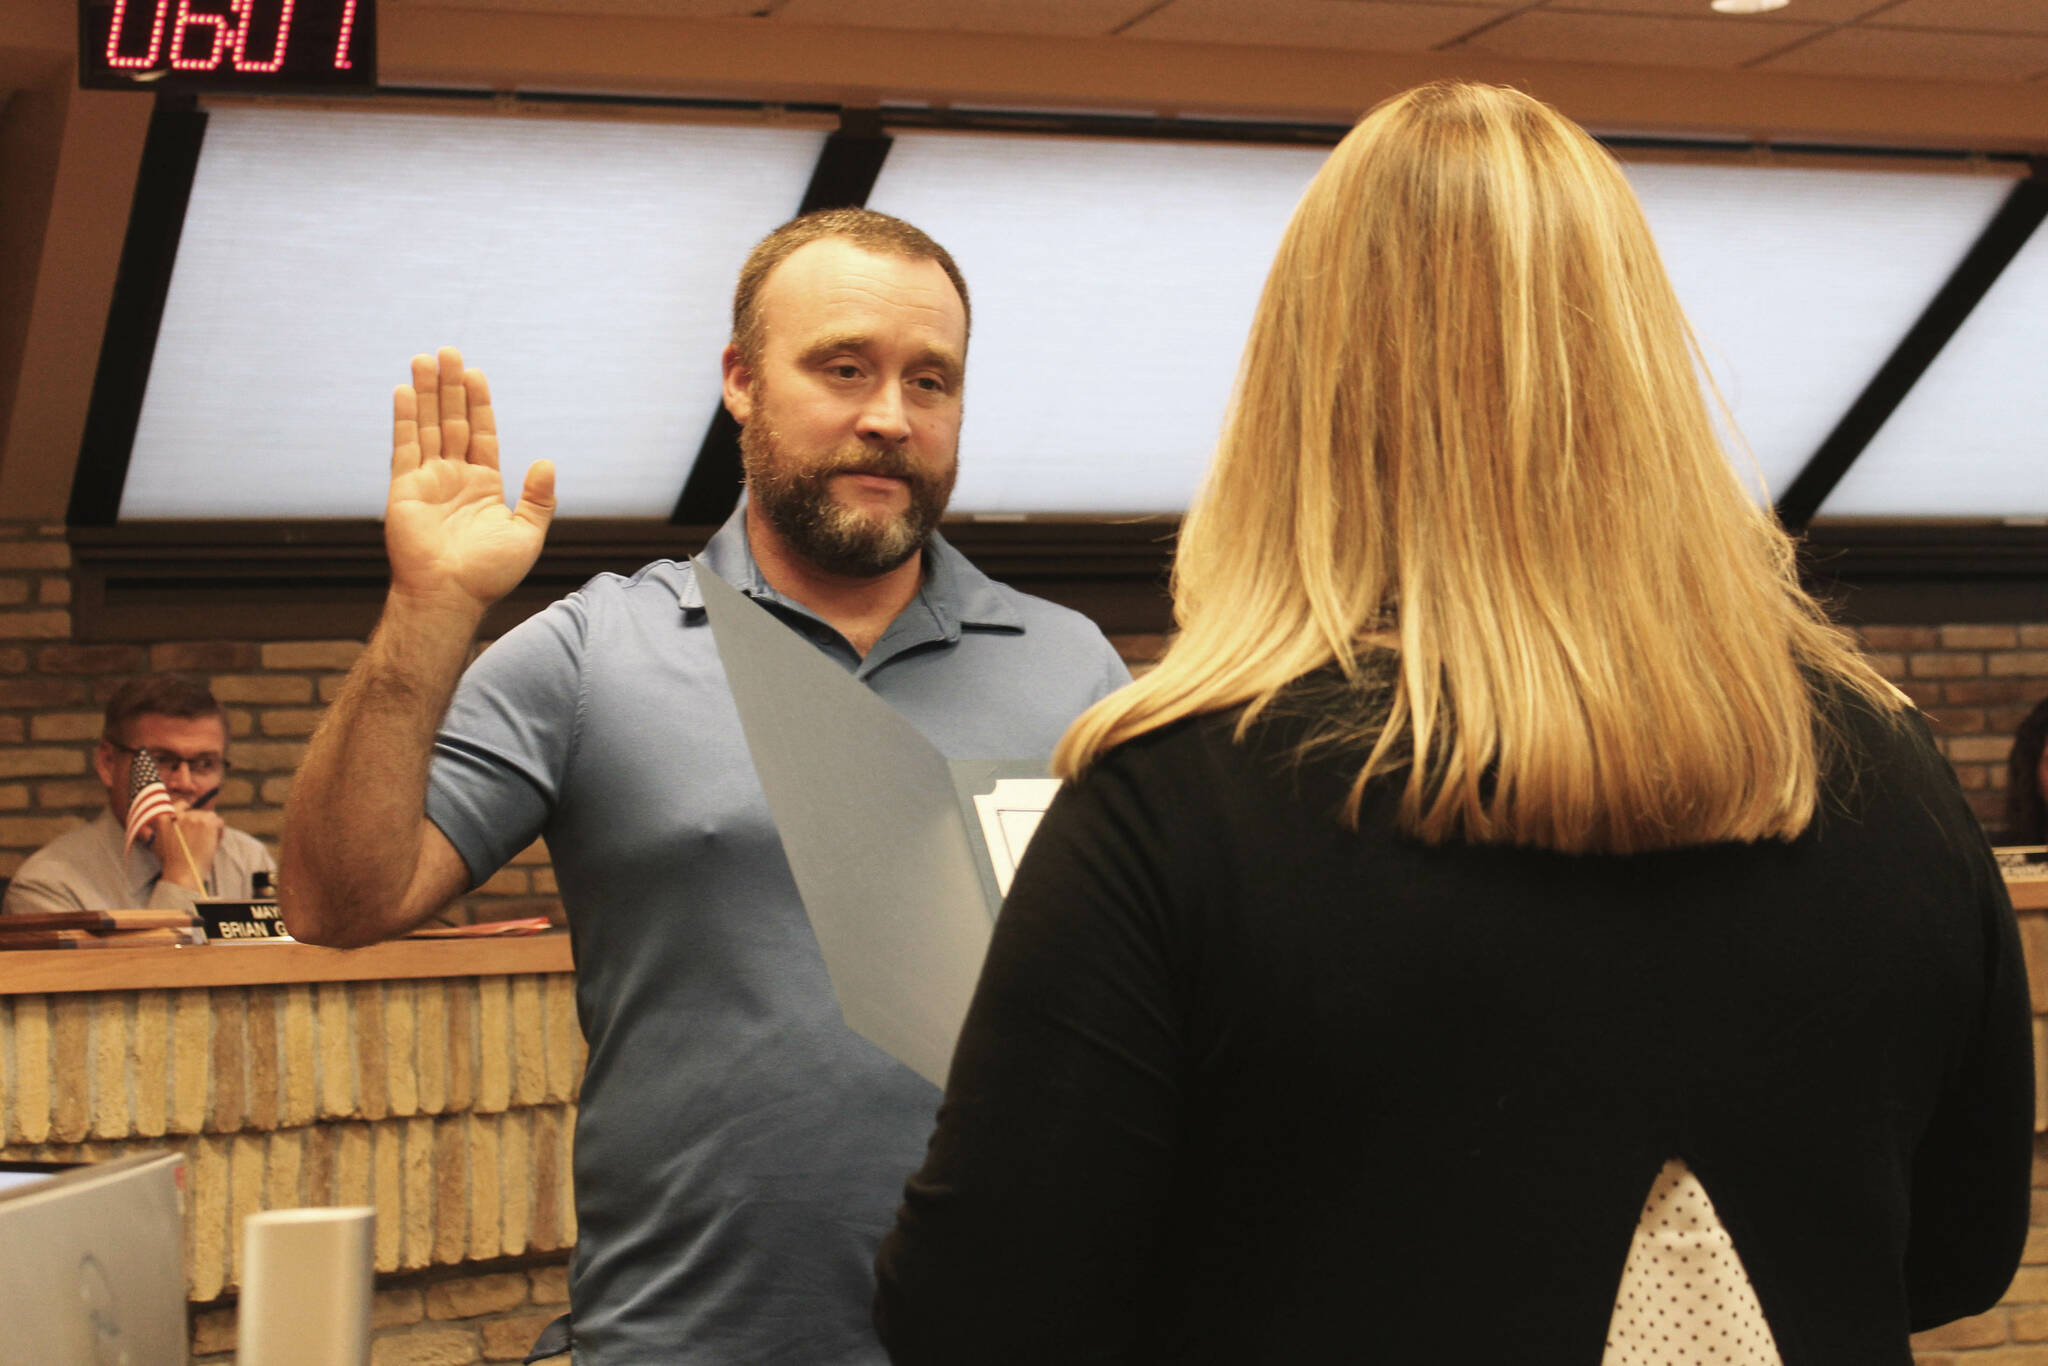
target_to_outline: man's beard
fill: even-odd
[[[953,464],[937,475],[919,468],[901,447],[873,447],[859,443],[808,462],[781,447],[774,432],[759,415],[741,427],[740,445],[749,496],[793,552],[819,569],[851,577],[876,577],[901,566],[922,549],[947,507],[958,466]],[[881,475],[905,481],[910,504],[898,514],[845,505],[832,494],[832,477],[849,473]]]

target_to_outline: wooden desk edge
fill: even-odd
[[[562,973],[573,971],[569,935],[561,930],[532,936],[494,939],[397,940],[350,951],[295,944],[0,952],[0,996],[124,990]],[[2026,879],[2007,882],[2015,909],[2023,913],[2048,910],[2048,879]]]
[[[347,951],[298,944],[238,945],[0,952],[0,995],[6,995],[559,973],[573,971],[569,934],[559,931],[530,936],[501,938],[398,940]]]

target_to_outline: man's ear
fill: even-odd
[[[721,356],[723,404],[735,421],[743,425],[751,418],[754,371],[743,358],[735,344],[728,344]]]
[[[103,785],[111,791],[115,788],[115,776],[119,753],[110,741],[103,738],[95,747],[94,756],[94,765],[96,773]]]

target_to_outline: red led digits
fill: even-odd
[[[136,89],[138,81],[165,81],[153,89],[197,91],[255,89],[374,88],[376,68],[376,0],[76,0],[80,7],[80,83],[87,88]]]
[[[349,70],[354,66],[349,53],[358,0],[345,0],[333,64],[336,70]],[[288,16],[291,0],[286,0]]]
[[[227,16],[193,12],[190,0],[179,0],[178,12],[174,22],[170,51],[170,64],[173,69],[185,71],[209,71],[219,66],[223,57],[229,50],[235,30],[231,29]],[[188,36],[202,28],[210,28],[212,32],[205,57],[186,56],[185,46]]]
[[[155,65],[160,54],[169,0],[155,0],[149,45],[146,54],[138,56],[124,55],[120,50],[127,0],[115,0],[106,49],[106,61],[109,66],[118,69],[144,69]]]
[[[247,60],[246,49],[253,23],[253,0],[233,0],[233,11],[240,16],[240,27],[235,38],[233,52],[233,67],[237,72],[274,73],[281,69],[285,59],[294,9],[294,0],[283,0],[278,18],[278,29],[271,57],[263,62]]]

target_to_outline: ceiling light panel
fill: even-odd
[[[2030,242],[2010,264],[1819,509],[1820,516],[1894,518],[1953,517],[2040,520],[2048,515],[2048,374],[2048,231],[2037,228]]]
[[[1133,140],[906,133],[897,137],[868,203],[918,224],[953,252],[976,305],[955,510],[980,514],[1177,512],[1186,506],[1211,456],[1259,291],[1293,206],[1327,154],[1325,149]]]
[[[733,280],[751,244],[796,210],[825,136],[819,131],[608,120],[224,108],[211,112],[121,502],[122,519],[380,516],[388,478],[391,386],[406,379],[408,357],[452,343],[489,374],[511,482],[535,458],[557,461],[561,512],[573,516],[668,516],[717,403]]]
[[[568,516],[667,516],[715,407],[732,281],[749,246],[796,208],[823,141],[816,131],[624,121],[225,108],[211,115],[124,493],[122,518],[377,516],[383,504],[390,393],[411,354],[452,342],[491,374],[509,468],[553,457]],[[911,132],[898,135],[869,203],[921,225],[958,257],[978,305],[956,510],[994,515],[1173,512],[1185,508],[1209,462],[1260,286],[1292,208],[1326,151],[1267,145]],[[2010,181],[1987,175],[1638,162],[1627,165],[1680,296],[1772,494],[1781,493],[1918,316],[2007,193]],[[2043,292],[2008,294],[2009,282],[1984,307],[2010,319],[1977,343],[1978,321],[1957,340],[1989,351],[1953,378],[1946,358],[1926,380],[1961,398],[1928,408],[1916,394],[1824,512],[1939,516],[1962,496],[1954,453],[2004,439],[1961,434],[2026,407],[2021,376],[2001,392],[1975,383],[2010,345],[2039,358]],[[1933,459],[1945,473],[1884,495],[1864,483],[1882,463]]]
[[[1716,383],[1755,459],[1755,470],[1739,448],[1730,454],[1754,491],[1759,468],[1767,497],[1780,496],[1857,398],[1976,239],[2009,190],[2011,181],[1988,175],[1639,162],[1624,165]]]

